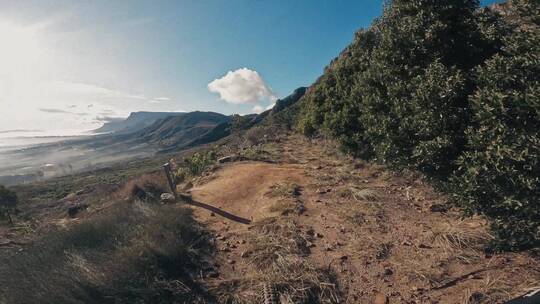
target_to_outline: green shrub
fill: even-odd
[[[188,177],[196,176],[202,173],[209,167],[215,163],[217,158],[217,153],[213,150],[207,150],[209,151],[198,152],[189,157],[185,158],[183,163],[180,168],[176,171],[175,176],[176,182],[182,182]]]
[[[532,0],[514,0],[503,17],[488,9],[480,9],[477,0],[454,0],[446,1],[424,0],[393,0],[387,4],[381,17],[374,22],[370,28],[358,32],[353,42],[327,68],[302,99],[298,128],[307,135],[322,134],[336,138],[351,154],[375,159],[398,168],[410,168],[420,170],[436,180],[446,189],[454,192],[454,196],[469,214],[480,213],[493,219],[494,229],[507,248],[538,247],[539,197],[538,133],[539,97],[539,2]]]
[[[505,45],[502,52],[493,57],[477,70],[478,89],[471,99],[471,103],[474,114],[474,125],[469,128],[467,134],[468,151],[459,159],[460,169],[455,174],[454,183],[456,199],[468,212],[485,214],[494,219],[493,227],[499,238],[507,241],[503,246],[507,249],[538,246],[540,239],[540,134],[540,32],[518,30],[504,40]]]
[[[11,215],[15,210],[18,202],[18,198],[16,193],[15,192],[8,189],[1,185],[0,186],[0,215],[8,217],[9,221],[13,226],[13,221]]]
[[[361,122],[366,130],[365,137],[373,146],[377,159],[399,167],[409,167],[440,175],[452,170],[453,163],[463,148],[464,138],[464,130],[469,121],[467,97],[473,90],[467,71],[488,56],[478,47],[484,40],[477,22],[475,13],[478,8],[478,1],[396,1],[386,7],[382,17],[374,23],[373,28],[378,34],[377,44],[372,52],[370,64],[365,71],[359,74],[356,86],[360,92],[356,93],[361,99]]]
[[[313,135],[317,130],[326,135],[337,138],[347,151],[358,156],[367,157],[371,155],[371,147],[364,137],[364,128],[360,120],[361,111],[359,91],[356,85],[357,76],[369,66],[371,52],[377,40],[377,36],[373,31],[367,30],[357,32],[353,43],[342,54],[327,67],[324,73],[308,91],[301,102],[301,112],[297,128],[306,135]]]

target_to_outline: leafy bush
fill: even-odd
[[[175,181],[180,182],[187,178],[187,177],[199,175],[204,172],[207,168],[215,163],[217,158],[217,153],[213,150],[207,150],[209,151],[198,152],[189,157],[185,158],[183,163],[180,167],[175,174]]]
[[[506,248],[531,247],[540,245],[540,163],[540,77],[540,36],[538,32],[519,30],[504,40],[504,49],[477,70],[478,89],[471,99],[471,104],[474,114],[474,125],[467,130],[467,141],[469,149],[459,160],[460,168],[455,174],[454,183],[456,196],[461,205],[471,213],[483,213],[494,219],[493,226],[500,239],[507,240]]]
[[[377,39],[377,35],[373,31],[367,30],[358,32],[351,46],[344,50],[338,59],[334,60],[324,73],[308,91],[302,101],[301,115],[298,126],[303,133],[311,135],[318,130],[327,135],[337,138],[347,151],[359,156],[371,156],[371,147],[364,137],[365,128],[360,121],[361,109],[360,103],[362,98],[356,94],[358,91],[355,83],[358,75],[368,67],[370,63],[371,52]]]
[[[374,22],[370,28],[358,32],[353,42],[326,68],[324,73],[308,91],[302,100],[298,128],[307,135],[322,134],[336,138],[352,154],[378,160],[398,168],[410,168],[420,170],[456,191],[455,196],[468,213],[482,213],[494,219],[494,228],[507,243],[507,248],[538,246],[539,198],[538,139],[539,91],[538,76],[539,59],[538,38],[540,34],[538,13],[540,5],[534,0],[515,0],[504,18],[489,9],[480,10],[478,0],[454,0],[446,1],[424,0],[395,0],[388,3],[381,17]]]

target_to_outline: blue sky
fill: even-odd
[[[225,113],[249,113],[262,110],[271,104],[275,98],[284,97],[297,87],[309,85],[322,73],[323,69],[351,40],[355,31],[370,24],[373,19],[381,14],[382,1],[331,1],[327,0],[281,1],[215,0],[189,1],[63,1],[32,0],[28,1],[0,1],[0,38],[8,48],[0,51],[0,66],[4,66],[4,71],[0,71],[0,110],[9,116],[0,122],[0,131],[13,130],[44,130],[50,133],[75,133],[96,127],[109,117],[126,116],[129,112],[138,110],[167,111],[209,110]],[[254,92],[238,86],[229,90],[230,85],[239,85],[245,84],[255,85]],[[483,6],[496,1],[482,1]]]

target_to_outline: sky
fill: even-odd
[[[0,0],[0,131],[0,136],[43,135],[73,135],[97,128],[105,122],[138,111],[213,111],[227,114],[260,112],[272,106],[276,99],[287,96],[297,87],[310,85],[322,72],[325,66],[347,46],[358,29],[369,26],[373,19],[381,14],[383,1],[365,0],[289,0],[273,1],[251,0],[174,0],[169,1],[107,0],[82,1],[70,0]],[[482,6],[498,1],[482,1]]]

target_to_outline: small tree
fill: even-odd
[[[16,207],[18,200],[16,193],[8,189],[1,185],[0,186],[0,214],[7,216],[9,220],[11,225],[13,225],[13,221],[11,215],[11,214]]]

